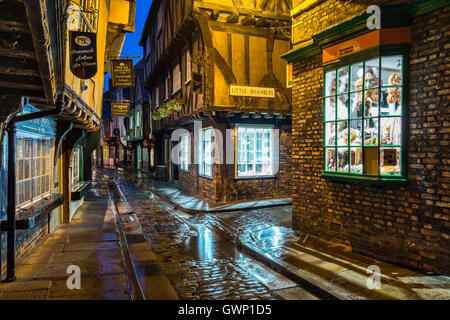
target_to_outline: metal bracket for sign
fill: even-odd
[[[72,4],[73,4],[79,7],[79,11],[84,12],[82,13],[93,14],[98,14],[99,12],[99,10],[91,6],[89,9],[81,8],[79,3],[75,2],[74,0],[70,0],[69,3]]]

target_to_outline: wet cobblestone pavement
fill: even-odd
[[[131,209],[136,213],[145,235],[161,262],[165,273],[176,290],[181,299],[205,299],[210,300],[235,299],[256,300],[267,299],[282,299],[285,291],[300,290],[291,281],[269,270],[237,250],[233,241],[236,235],[250,223],[262,228],[269,223],[280,222],[284,225],[290,225],[290,207],[283,207],[279,209],[261,209],[249,212],[226,213],[210,215],[190,215],[179,212],[168,204],[152,194],[141,189],[135,184],[122,175],[116,181],[119,188]]]

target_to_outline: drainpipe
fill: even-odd
[[[19,115],[15,116],[9,123],[7,128],[8,138],[8,189],[7,212],[7,224],[8,228],[7,233],[7,273],[6,282],[11,282],[16,280],[15,271],[16,224],[16,144],[15,146],[16,141],[15,137],[16,131],[16,123],[33,120],[55,115],[58,115],[64,111],[64,104],[62,98],[60,98],[55,109],[51,110]]]

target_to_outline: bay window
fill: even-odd
[[[213,129],[204,129],[199,131],[199,139],[198,154],[199,158],[198,173],[201,177],[212,178],[214,150],[213,145]]]
[[[182,135],[180,138],[179,159],[180,166],[180,170],[187,172],[189,171],[190,155],[190,136],[191,135],[187,134],[186,135]]]
[[[405,77],[403,56],[399,55],[377,57],[325,71],[324,88],[324,167],[325,174],[330,173],[348,176],[356,176],[381,179],[392,179],[405,177],[405,169],[402,163],[405,157],[404,132],[405,123],[404,118],[405,108],[404,81]]]
[[[276,173],[274,166],[274,159],[276,159],[276,154],[279,150],[275,150],[275,145],[273,139],[273,128],[269,126],[258,127],[252,126],[245,126],[239,125],[237,129],[237,177],[257,177],[272,176]]]

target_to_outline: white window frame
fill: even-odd
[[[36,135],[32,135],[18,131],[17,135],[16,158],[16,203],[18,210],[23,209],[29,206],[47,196],[53,193],[53,156],[55,148],[53,138]],[[24,145],[29,140],[29,152],[26,152]],[[37,190],[37,180],[39,180],[39,190]],[[28,188],[25,187],[28,183]]]
[[[199,130],[198,153],[198,175],[201,177],[212,179],[213,175],[214,153],[214,145],[213,136],[214,130],[212,126],[208,128],[201,129]],[[211,141],[205,141],[205,135],[207,132],[211,132]]]
[[[186,79],[185,83],[189,83],[192,79],[192,61],[191,57],[190,50],[187,50],[186,55]]]
[[[235,176],[237,179],[256,178],[272,178],[276,176],[275,167],[276,161],[279,161],[279,148],[275,149],[278,145],[275,141],[276,136],[273,131],[275,126],[271,125],[262,125],[236,124],[235,147]],[[253,145],[251,150],[252,156],[250,160],[243,160],[241,156],[242,152],[239,147],[241,130],[245,129],[254,129],[254,140],[252,141]],[[270,133],[269,139],[270,143],[269,147],[264,147],[264,138],[260,145],[261,149],[257,149],[257,130],[265,130],[259,134],[263,134]],[[269,165],[271,170],[270,173],[264,173],[263,169],[264,165]],[[257,161],[257,152],[262,152],[262,161]],[[257,173],[256,170],[257,165],[262,165],[262,173]],[[245,171],[240,171],[239,166],[243,165],[247,167]],[[248,165],[252,165],[252,169],[248,170]],[[270,156],[264,156],[268,151]]]
[[[190,134],[185,134],[180,136],[180,140],[179,141],[180,145],[179,150],[179,166],[180,170],[185,172],[189,172],[190,158]]]

